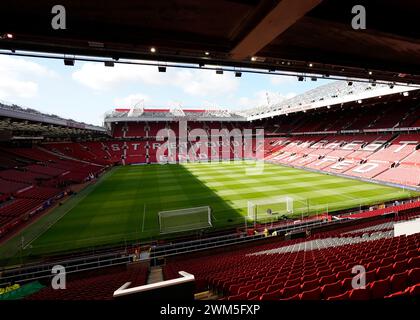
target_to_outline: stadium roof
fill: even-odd
[[[402,86],[397,86],[389,87],[388,85],[367,83],[354,83],[342,81],[336,81],[318,87],[308,91],[289,99],[284,100],[271,106],[260,106],[246,111],[249,120],[253,120],[304,111],[351,102],[356,102],[372,98],[409,92],[414,90],[419,91],[419,89]]]
[[[51,9],[58,2],[49,0],[3,0],[0,15],[1,27],[0,34],[12,33],[13,37],[4,37],[0,41],[0,48],[20,54],[21,50],[52,53],[186,63],[219,65],[300,72],[361,78],[371,78],[393,82],[420,83],[420,28],[416,27],[420,5],[418,0],[250,0],[175,0],[171,1],[161,0],[78,1],[63,0],[58,3],[66,8],[66,30],[53,30],[51,26],[52,14]],[[366,9],[367,30],[354,30],[351,26],[353,5],[364,5]],[[151,46],[157,49],[151,52]]]
[[[199,121],[246,121],[247,119],[245,115],[237,112],[223,109],[190,109],[174,108],[170,109],[146,108],[141,108],[136,107],[132,108],[119,108],[106,113],[104,123],[121,122],[152,121],[174,121],[178,120]]]
[[[55,115],[45,114],[30,108],[23,108],[19,106],[6,104],[0,102],[0,136],[6,139],[12,138],[17,139],[28,137],[32,139],[38,135],[38,138],[50,137],[73,136],[78,137],[76,136],[95,134],[106,134],[107,132],[105,128],[91,125],[69,119],[65,119]]]

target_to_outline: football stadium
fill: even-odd
[[[413,24],[420,11],[417,1],[286,0],[272,1],[135,1],[77,3],[65,0],[57,7],[49,1],[7,1],[8,3],[0,15],[0,134],[0,300],[57,300],[170,301],[227,303],[231,301],[252,301],[256,305],[265,301],[348,300],[414,301],[420,293],[420,32]],[[243,82],[247,92],[257,91],[263,80],[281,88],[292,84],[297,93],[275,99],[269,92],[241,107],[234,107],[232,94]],[[109,98],[108,92],[124,91],[114,80],[141,83],[151,91],[123,103]],[[177,96],[194,92],[203,99],[192,107],[176,102],[157,106],[148,102],[148,95]],[[39,99],[30,80],[14,74],[19,71],[21,75],[35,74],[48,82],[48,101]],[[94,91],[90,96],[69,81],[78,81]],[[207,102],[215,91],[225,104]],[[136,73],[139,69],[149,72],[142,76]],[[387,25],[387,18],[400,23]]]

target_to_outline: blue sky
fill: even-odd
[[[272,102],[287,98],[324,84],[328,80],[298,82],[296,77],[259,75],[243,73],[241,78],[235,78],[233,73],[227,72],[218,76],[215,71],[168,68],[166,73],[159,73],[156,67],[125,65],[116,64],[114,68],[105,67],[100,63],[76,61],[74,67],[63,66],[63,60],[41,59],[6,56],[0,56],[0,101],[33,108],[43,112],[56,114],[63,117],[98,125],[102,124],[104,113],[117,107],[130,107],[143,99],[145,107],[158,107],[167,108],[174,105],[180,105],[185,108],[203,108],[214,106],[235,110],[246,109],[266,103],[266,92]]]

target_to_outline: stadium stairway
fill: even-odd
[[[151,284],[163,281],[163,275],[162,268],[160,267],[151,267],[150,272],[147,279],[147,284]]]

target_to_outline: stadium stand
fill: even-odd
[[[371,223],[371,227],[381,224],[378,229],[373,231],[368,238],[359,236],[366,233],[366,225],[353,228],[351,235],[346,228],[300,240],[291,240],[279,243],[263,245],[212,255],[189,259],[185,261],[177,260],[167,265],[164,270],[165,278],[173,278],[179,269],[196,274],[198,291],[209,288],[223,296],[222,300],[283,300],[287,299],[302,300],[317,300],[322,299],[331,300],[347,298],[354,299],[377,299],[387,297],[393,294],[411,291],[420,281],[418,252],[420,238],[418,233],[410,236],[391,237],[382,222]],[[366,265],[366,289],[351,289],[352,269],[356,265]]]

